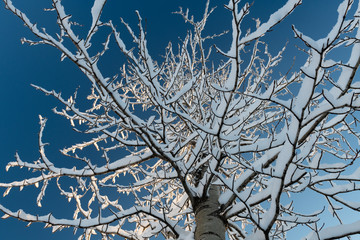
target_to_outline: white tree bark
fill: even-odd
[[[220,207],[218,200],[220,194],[219,187],[215,185],[211,185],[208,196],[205,200],[200,201],[195,208],[195,219],[196,223],[195,236],[195,240],[225,240],[225,223],[221,217],[219,213]]]

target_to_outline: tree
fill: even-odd
[[[61,59],[71,60],[89,80],[92,87],[87,99],[92,102],[91,106],[77,98],[78,92],[66,100],[59,92],[32,85],[37,89],[56,98],[65,108],[61,110],[54,109],[54,113],[69,119],[74,130],[90,136],[91,140],[77,144],[62,150],[63,155],[78,160],[74,168],[58,167],[46,155],[46,144],[42,140],[46,119],[40,116],[39,149],[40,158],[33,163],[24,161],[16,153],[16,161],[8,163],[7,169],[17,167],[33,170],[34,176],[22,180],[0,184],[5,190],[4,197],[13,189],[42,184],[37,200],[40,207],[46,190],[53,183],[63,196],[76,203],[73,219],[60,219],[50,214],[42,216],[28,214],[21,210],[14,212],[0,205],[5,218],[12,217],[29,223],[42,222],[55,231],[70,227],[84,230],[80,238],[90,239],[97,232],[106,240],[118,236],[128,239],[147,239],[161,234],[168,239],[225,239],[226,234],[229,239],[285,239],[288,231],[303,226],[312,229],[306,239],[334,239],[360,233],[360,223],[345,224],[339,213],[344,208],[359,212],[359,202],[349,201],[347,195],[359,190],[360,170],[357,166],[359,131],[358,123],[360,103],[360,86],[355,77],[360,61],[359,24],[360,2],[345,0],[339,5],[336,23],[325,38],[315,40],[293,27],[293,32],[306,46],[307,61],[298,71],[277,77],[273,72],[281,60],[285,48],[273,55],[262,40],[273,27],[281,22],[301,4],[301,0],[289,0],[265,22],[256,21],[256,29],[242,33],[242,23],[250,11],[250,4],[232,0],[225,6],[232,18],[230,50],[215,49],[224,59],[218,66],[211,64],[211,49],[206,49],[205,42],[217,36],[205,36],[204,31],[207,20],[213,10],[207,4],[202,20],[196,21],[183,9],[178,12],[193,28],[175,49],[170,43],[161,62],[150,56],[141,17],[138,12],[139,25],[136,31],[122,20],[136,47],[130,48],[112,21],[104,22],[100,20],[106,0],[95,0],[91,10],[92,20],[91,26],[85,37],[78,36],[73,30],[77,23],[71,21],[60,0],[53,0],[51,10],[56,14],[59,32],[53,35],[38,27],[9,0],[3,0],[7,8],[22,20],[38,40],[22,39],[25,43],[50,45],[61,51]],[[299,211],[291,202],[299,194],[308,191],[316,192],[328,202],[328,208],[339,221],[337,226],[324,228],[318,224],[322,210],[309,214]],[[97,63],[108,52],[109,41],[115,41],[126,60],[118,75],[105,77]],[[109,32],[100,51],[90,43],[96,34],[102,33],[101,28]],[[103,156],[83,156],[82,150],[94,145]],[[119,196],[127,193],[133,202],[131,207],[125,207]],[[338,60],[336,53],[346,48],[351,50],[347,59]]]

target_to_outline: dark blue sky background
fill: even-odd
[[[4,8],[4,4],[0,2],[0,121],[0,182],[6,182],[17,179],[30,174],[25,170],[20,171],[13,169],[5,173],[6,163],[14,160],[14,155],[17,150],[24,161],[35,161],[38,156],[37,136],[39,128],[39,114],[49,119],[44,135],[44,142],[49,142],[48,154],[59,161],[65,161],[57,150],[71,145],[80,136],[72,131],[68,121],[59,117],[52,113],[51,109],[57,106],[62,107],[53,99],[30,87],[30,83],[63,92],[64,97],[70,96],[79,85],[84,92],[88,91],[88,83],[74,64],[67,60],[60,62],[60,53],[55,49],[44,45],[30,47],[26,44],[21,45],[20,38],[24,37],[34,39],[29,30],[24,27],[21,21]],[[102,18],[103,22],[112,18],[116,25],[120,26],[119,16],[136,29],[137,21],[135,10],[139,10],[146,26],[150,52],[155,58],[160,57],[169,41],[178,43],[178,37],[184,38],[189,25],[185,24],[181,16],[171,13],[178,10],[180,5],[194,14],[196,19],[201,18],[206,0],[140,0],[128,1],[108,0]],[[285,54],[285,58],[280,67],[285,72],[289,68],[295,55],[297,66],[302,65],[306,55],[294,49],[295,44],[304,47],[299,41],[295,40],[291,31],[291,24],[295,24],[298,29],[313,37],[324,37],[336,19],[336,7],[342,1],[336,0],[304,0],[303,4],[290,16],[264,39],[268,41],[270,52],[274,54],[288,41],[288,49]],[[55,190],[48,189],[41,210],[36,205],[36,197],[39,190],[35,191],[33,186],[20,192],[14,188],[6,198],[1,197],[4,191],[0,191],[0,203],[14,211],[20,208],[33,213],[47,214],[49,211],[60,214],[67,211],[66,202]],[[29,228],[25,228],[25,224],[14,219],[0,220],[0,240],[75,239],[71,230],[64,230],[51,235],[51,229],[43,229],[43,224],[34,224]],[[48,33],[53,33],[56,28],[55,18],[52,12],[43,12],[41,9],[51,7],[51,0],[31,1],[13,0],[14,5],[20,8],[35,22],[40,26],[48,27]],[[73,15],[72,19],[84,25],[83,30],[79,31],[87,32],[91,22],[91,16],[90,11],[93,1],[85,0],[63,0],[67,13]],[[220,33],[230,28],[230,15],[222,6],[228,1],[220,0],[213,0],[209,5],[218,7],[209,20],[206,32],[210,34]],[[255,26],[252,18],[256,17],[261,18],[262,22],[266,21],[270,14],[286,2],[285,0],[255,0],[252,9],[252,13],[248,16],[244,29]],[[116,50],[111,54],[107,55],[102,63],[104,75],[110,76],[116,72],[125,60]],[[215,43],[225,50],[229,47],[228,35],[215,40]],[[93,40],[105,39],[105,35],[101,35]],[[304,204],[304,208],[311,207]]]

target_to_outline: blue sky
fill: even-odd
[[[14,160],[14,155],[17,151],[25,161],[35,161],[38,155],[37,136],[39,128],[39,114],[49,119],[45,132],[45,141],[51,144],[48,149],[54,158],[62,158],[57,150],[70,145],[79,136],[72,131],[68,121],[53,114],[51,109],[59,105],[55,100],[42,94],[31,87],[30,83],[61,91],[64,96],[70,96],[80,84],[86,90],[86,80],[74,64],[66,60],[60,63],[60,53],[54,49],[47,46],[35,46],[21,45],[20,37],[33,38],[31,34],[16,17],[6,10],[1,2],[0,13],[0,83],[0,106],[1,110],[0,125],[0,182],[6,182],[21,178],[27,171],[12,170],[6,173],[5,168],[7,162]],[[134,10],[139,10],[147,30],[147,34],[151,53],[156,57],[161,57],[169,41],[177,44],[179,37],[183,39],[189,26],[185,24],[181,16],[171,13],[179,10],[179,6],[190,9],[190,13],[199,18],[203,12],[206,0],[158,0],[150,1],[146,0],[126,1],[108,0],[103,16],[103,21],[111,19],[120,26],[119,16],[135,28],[138,20]],[[295,55],[297,66],[301,65],[306,56],[295,49],[295,44],[304,47],[299,41],[295,40],[291,30],[291,24],[295,24],[298,29],[315,38],[324,36],[336,19],[336,5],[342,1],[336,0],[304,0],[303,4],[290,16],[265,38],[268,42],[270,51],[275,55],[288,40],[288,49],[285,54],[284,60],[280,67],[284,72],[289,68]],[[33,213],[38,212],[42,213],[67,211],[66,207],[66,201],[59,196],[56,191],[48,191],[42,209],[36,207],[36,191],[31,187],[20,192],[14,189],[6,198],[0,197],[0,203],[12,210],[22,208]],[[72,230],[64,230],[52,235],[50,229],[43,229],[43,224],[34,224],[29,228],[25,228],[26,224],[15,220],[0,221],[0,238],[5,240],[36,239],[73,239]],[[14,4],[28,14],[30,18],[40,26],[46,26],[51,33],[56,26],[51,13],[41,11],[51,5],[51,0],[33,1],[12,0]],[[220,33],[230,28],[230,18],[226,10],[222,6],[228,1],[218,0],[213,0],[210,5],[218,7],[209,19],[207,33],[211,34]],[[91,22],[90,9],[93,1],[80,0],[74,1],[64,0],[64,5],[68,8],[67,12],[73,15],[73,19],[84,25],[85,33]],[[252,18],[257,17],[265,21],[271,13],[284,4],[285,0],[255,0],[252,11],[244,28],[254,27]],[[104,61],[102,65],[105,73],[114,74],[125,60],[121,57],[111,53]],[[215,40],[216,44],[225,49],[230,44],[225,36]]]

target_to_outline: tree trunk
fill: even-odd
[[[195,212],[196,229],[195,230],[195,240],[225,240],[225,222],[221,218],[219,214],[220,205],[218,199],[220,194],[218,186],[212,185],[209,190],[209,197],[201,201],[196,205]]]

